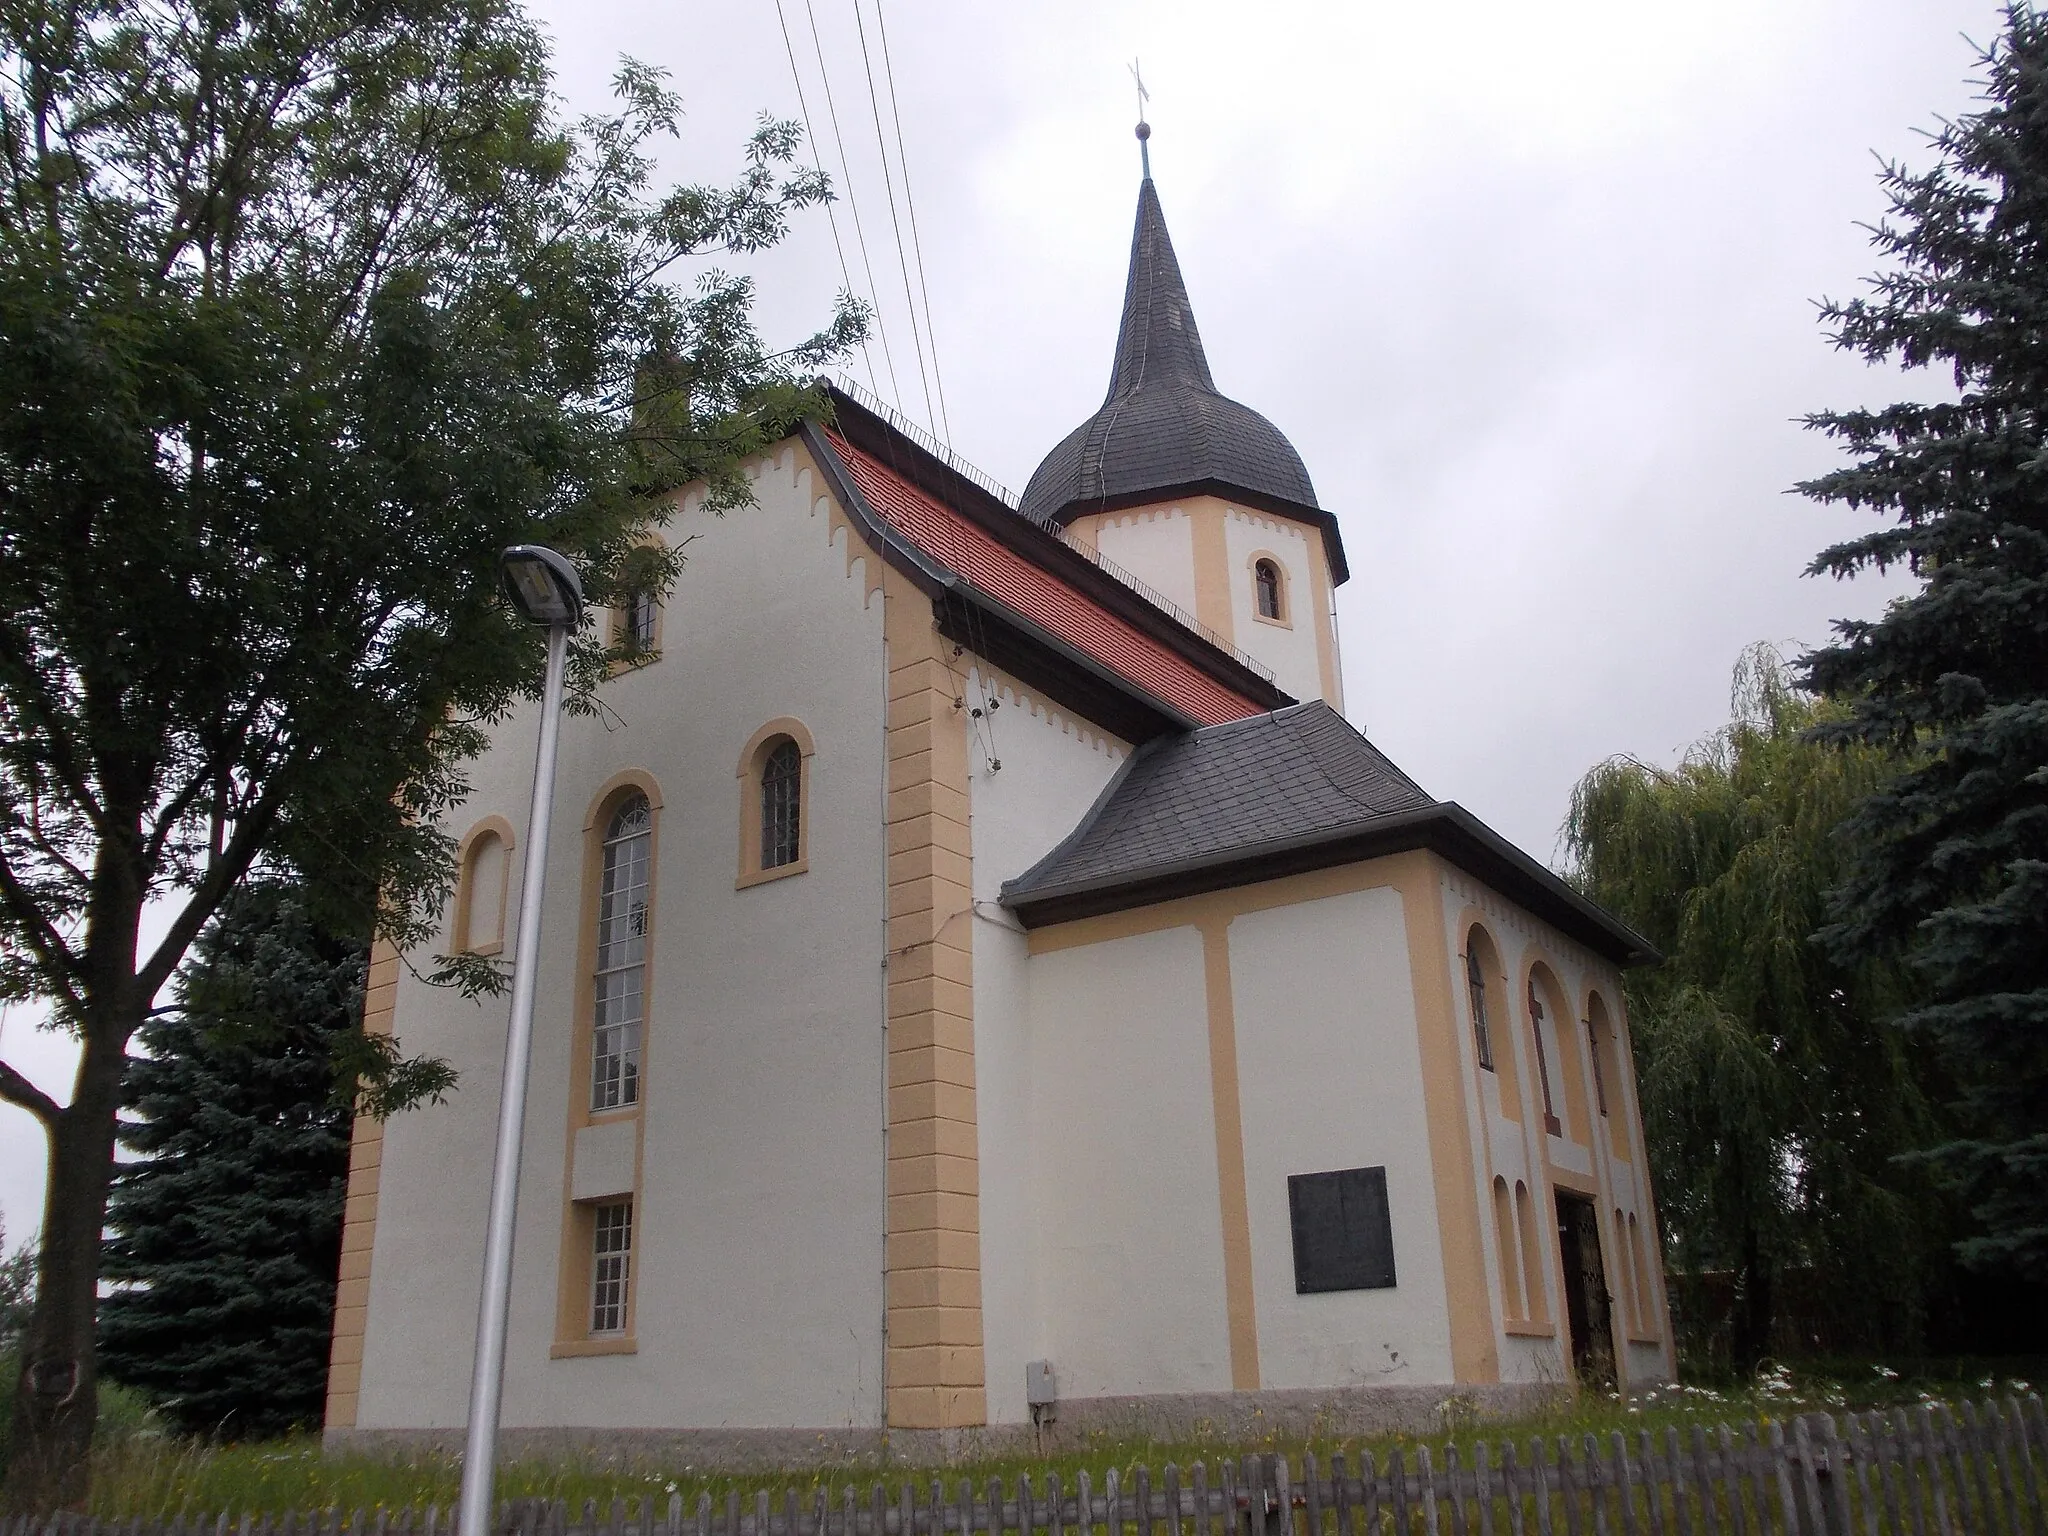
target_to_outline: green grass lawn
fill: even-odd
[[[893,1488],[910,1479],[927,1499],[934,1475],[954,1494],[963,1478],[983,1491],[992,1476],[1014,1489],[1018,1475],[1056,1473],[1067,1489],[1084,1469],[1097,1484],[1112,1466],[1127,1478],[1136,1467],[1205,1461],[1212,1470],[1227,1458],[1252,1452],[1314,1453],[1325,1467],[1332,1451],[1370,1451],[1382,1464],[1391,1450],[1456,1443],[1464,1455],[1479,1441],[1550,1439],[1625,1431],[1784,1418],[1811,1410],[1878,1407],[2027,1391],[2048,1380],[2048,1360],[1819,1361],[1768,1370],[1751,1383],[1677,1384],[1632,1402],[1593,1393],[1544,1413],[1511,1420],[1449,1424],[1441,1434],[1336,1442],[1269,1435],[1257,1441],[1142,1442],[1104,1437],[1089,1447],[1041,1459],[1014,1457],[964,1460],[941,1467],[796,1465],[770,1473],[705,1473],[685,1463],[595,1450],[552,1459],[522,1459],[500,1468],[499,1496],[598,1501],[653,1499],[660,1510],[675,1493],[692,1509],[700,1492],[721,1504],[728,1491],[796,1488],[807,1505],[816,1487],[868,1486],[879,1477]],[[120,1398],[123,1419],[106,1425],[97,1453],[90,1510],[103,1518],[325,1508],[393,1509],[452,1502],[460,1479],[457,1460],[447,1455],[323,1451],[316,1437],[243,1445],[211,1445],[168,1437]]]

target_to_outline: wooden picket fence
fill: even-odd
[[[616,1501],[607,1509],[537,1500],[506,1502],[493,1524],[504,1536],[1033,1536],[1529,1536],[2048,1536],[2048,1415],[2036,1395],[1992,1401],[1725,1426],[1511,1443],[1374,1455],[1257,1455],[1105,1475],[1099,1488],[1081,1471],[1066,1488],[1056,1473],[975,1482],[926,1474],[900,1481],[724,1495]],[[0,1520],[0,1536],[453,1536],[455,1511],[434,1508],[181,1516],[171,1520],[103,1520],[70,1514]]]

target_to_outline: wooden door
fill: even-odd
[[[1607,1284],[1596,1208],[1591,1200],[1559,1191],[1556,1198],[1560,1255],[1573,1367],[1583,1382],[1611,1390],[1615,1383],[1611,1314],[1612,1299]]]

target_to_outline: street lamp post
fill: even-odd
[[[527,621],[549,628],[547,659],[517,931],[512,988],[460,1500],[459,1536],[488,1536],[503,1381],[523,1124],[529,1072],[541,911],[568,640],[583,615],[582,588],[572,564],[559,553],[537,545],[509,547],[501,556],[501,574],[508,597]]]

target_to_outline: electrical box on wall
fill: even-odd
[[[1035,1417],[1048,1417],[1039,1410],[1048,1410],[1057,1400],[1056,1378],[1051,1362],[1040,1360],[1026,1363],[1026,1383],[1027,1405],[1033,1409]]]

